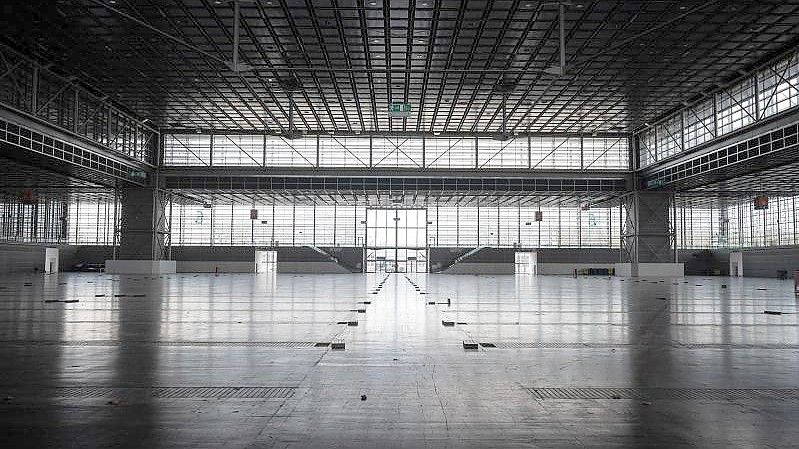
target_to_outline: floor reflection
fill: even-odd
[[[772,280],[711,278],[657,279],[586,277],[397,274],[385,275],[236,274],[212,275],[187,273],[164,276],[79,274],[0,280],[0,393],[13,398],[0,403],[0,418],[13,447],[225,447],[440,447],[485,446],[598,447],[789,447],[799,434],[789,423],[797,417],[799,349],[799,316],[791,283]],[[796,399],[774,398],[715,400],[645,397],[653,389],[713,390],[796,389]],[[641,393],[639,398],[579,398],[591,389],[625,388]],[[290,388],[292,395],[276,397],[233,398],[248,388]],[[539,399],[527,390],[552,387],[577,395],[569,399]],[[68,388],[108,387],[112,393],[64,395]],[[181,398],[158,397],[152,387],[182,388]],[[478,350],[465,351],[463,342],[478,342]],[[345,350],[332,350],[330,342],[345,343]],[[785,315],[765,315],[762,310],[780,310]],[[207,396],[221,391],[231,397]]]

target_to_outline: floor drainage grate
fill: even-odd
[[[685,349],[782,349],[795,350],[799,349],[799,345],[795,344],[786,344],[778,343],[770,344],[766,343],[762,344],[724,344],[708,343],[706,344],[679,344],[678,346]]]
[[[610,343],[547,342],[480,342],[481,346],[485,347],[501,349],[578,349],[583,348],[592,349],[625,348],[645,348],[670,347],[684,349],[758,349],[763,350],[774,349],[795,350],[799,349],[799,345],[795,344],[770,343],[756,344],[732,344],[710,343],[699,343],[695,344],[685,343],[671,343],[663,345],[658,344]]]
[[[223,387],[183,387],[123,388],[88,386],[80,387],[67,387],[41,391],[53,397],[66,398],[92,398],[125,397],[143,393],[156,398],[167,398],[232,399],[236,398],[245,399],[284,399],[292,397],[296,387],[231,386]]]
[[[119,389],[116,389],[108,387],[67,387],[63,388],[58,388],[54,390],[53,395],[55,397],[69,398],[84,397],[110,397],[115,396]]]
[[[799,389],[700,389],[678,388],[527,388],[528,392],[537,399],[574,400],[615,399],[644,400],[672,399],[677,400],[799,400]]]
[[[512,342],[498,343],[482,343],[483,346],[488,347],[494,347],[500,349],[516,349],[539,348],[612,348],[629,346],[629,344],[594,343],[574,343],[552,342]]]
[[[100,340],[46,341],[42,340],[38,341],[14,340],[10,341],[0,341],[0,344],[11,344],[29,346],[78,346],[82,347],[99,346],[126,346],[147,345],[177,347],[252,347],[292,349],[297,348],[311,348],[316,346],[316,342],[308,342],[304,341],[292,342],[285,341],[281,342],[261,341],[128,341]]]
[[[259,399],[281,399],[290,398],[293,394],[295,389],[291,387],[163,387],[152,389],[152,396],[158,398],[202,398],[225,399],[236,398]]]
[[[300,348],[315,347],[317,343],[313,342],[212,342],[198,341],[188,342],[184,341],[172,342],[165,341],[155,343],[161,346],[212,346],[235,347],[255,347],[278,348]]]

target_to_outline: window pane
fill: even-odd
[[[581,169],[581,149],[580,138],[570,137],[535,137],[530,137],[531,165],[532,169]]]
[[[430,138],[425,140],[425,149],[426,167],[435,168],[471,168],[475,167],[475,139],[470,137],[462,138]]]
[[[293,139],[288,139],[281,137],[266,136],[265,162],[265,166],[315,167],[316,163],[316,138],[312,137]]]
[[[392,137],[388,138],[378,137],[372,137],[372,166],[377,167],[422,167],[422,139],[406,137]]]
[[[164,166],[210,166],[211,139],[209,135],[196,134],[178,135],[168,134],[164,136],[163,159]]]
[[[359,167],[364,168],[369,167],[370,161],[370,137],[363,137],[320,136],[319,141],[319,148],[320,166],[331,167]]]
[[[713,100],[709,99],[686,109],[683,113],[685,124],[685,143],[687,148],[691,148],[701,144],[714,138],[713,107]]]
[[[729,88],[724,91],[717,94],[716,99],[718,111],[717,122],[718,120],[718,131],[720,135],[728,133],[741,128],[753,122],[755,113],[754,82],[752,78],[749,78]]]
[[[258,135],[214,135],[213,142],[213,165],[228,166],[244,166],[263,165],[264,140],[264,136]]]
[[[583,138],[583,163],[585,169],[599,170],[604,169],[620,169],[624,170],[629,168],[629,150],[628,139],[625,137],[617,138]]]
[[[521,169],[529,167],[528,152],[528,139],[524,137],[520,138],[513,138],[505,141],[501,141],[488,138],[483,138],[478,141],[478,168],[514,168]]]
[[[769,66],[758,73],[759,89],[758,99],[761,117],[767,117],[789,109],[799,104],[799,56],[793,54],[787,58]]]

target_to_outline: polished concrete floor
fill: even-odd
[[[761,279],[698,278],[660,279],[415,275],[174,275],[150,277],[77,274],[0,277],[0,448],[86,447],[299,448],[403,447],[648,448],[799,448],[799,317],[792,282]]]

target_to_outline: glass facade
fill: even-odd
[[[164,136],[163,161],[164,166],[254,166],[308,168],[400,168],[518,170],[629,170],[630,151],[628,137],[558,137],[524,136],[502,141],[486,137],[453,137],[311,136],[294,139],[272,136],[255,135],[199,134],[169,134]]]
[[[83,245],[112,245],[114,241],[114,227],[115,207],[113,193],[97,193],[64,198],[41,196],[26,193],[16,194],[0,194],[0,241],[18,243],[66,244]]]
[[[799,54],[793,53],[768,65],[751,76],[746,78],[706,99],[688,107],[639,132],[637,136],[639,167],[643,168],[719,137],[736,131],[756,122],[770,117],[799,105]]]
[[[428,247],[475,247],[480,246],[516,248],[619,248],[623,216],[619,207],[584,209],[570,205],[551,205],[538,207],[429,205],[425,208],[399,209],[346,205],[280,204],[216,204],[209,206],[174,203],[171,208],[171,238],[173,246],[350,246],[423,248]],[[756,210],[751,199],[730,201],[722,205],[688,198],[679,198],[673,216],[679,249],[748,248],[799,245],[799,199],[795,196],[770,197],[768,209]],[[77,195],[66,199],[38,197],[30,198],[8,193],[0,195],[0,241],[14,243],[34,243],[88,245],[112,245],[114,241],[114,219],[119,217],[120,203],[114,204],[113,192]],[[258,209],[258,219],[250,219],[250,209]]]
[[[799,200],[796,196],[770,197],[768,209],[759,210],[754,208],[754,203],[751,199],[744,201],[737,201],[722,205],[690,204],[686,201],[676,209],[675,227],[677,235],[678,247],[688,249],[743,248],[785,246],[794,246],[799,244],[799,239],[797,235],[799,215],[796,208]]]
[[[431,206],[419,209],[392,209],[345,205],[257,204],[253,205],[216,204],[209,208],[187,204],[173,204],[172,209],[172,244],[176,246],[186,245],[283,246],[311,245],[322,246],[350,246],[423,248],[427,246],[438,247],[594,247],[615,248],[619,246],[622,216],[619,208],[592,208],[585,211],[573,206],[523,207],[491,206]],[[258,209],[258,219],[249,219],[249,208]],[[542,221],[535,221],[536,211],[541,211]]]

